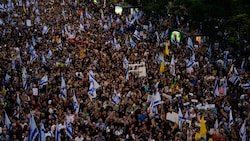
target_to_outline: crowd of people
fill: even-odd
[[[205,48],[195,41],[191,34],[186,35],[179,41],[170,39],[171,27],[175,26],[183,31],[190,32],[188,19],[171,14],[155,20],[140,12],[119,15],[114,12],[114,6],[110,5],[96,4],[89,0],[69,1],[8,0],[0,5],[0,44],[1,48],[0,61],[0,85],[1,89],[0,96],[1,105],[0,140],[7,141],[23,141],[44,139],[48,140],[103,141],[129,140],[158,141],[189,141],[194,140],[235,141],[248,138],[250,134],[249,117],[249,97],[250,89],[249,56],[232,55],[234,50],[229,47],[225,50],[214,44]],[[203,119],[205,123],[205,135],[204,133]],[[242,63],[236,62],[241,57]],[[139,69],[146,70],[145,74]],[[68,127],[69,122],[72,126]]]

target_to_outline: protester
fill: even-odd
[[[212,45],[204,50],[188,35],[179,41],[170,39],[170,31],[175,27],[183,32],[190,33],[188,25],[183,18],[175,15],[162,17],[157,21],[150,19],[142,12],[119,15],[115,14],[112,5],[104,6],[100,3],[95,4],[88,0],[72,1],[55,1],[19,0],[13,1],[9,1],[0,5],[1,16],[0,20],[1,50],[0,58],[1,68],[0,87],[1,109],[0,140],[60,140],[99,140],[109,141],[116,140],[146,140],[150,141],[171,140],[215,140],[215,141],[244,139],[249,137],[249,84],[249,56],[241,59],[242,63],[238,61],[240,56],[233,56],[233,50],[223,50]],[[164,20],[168,21],[167,26]]]

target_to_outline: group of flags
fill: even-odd
[[[39,134],[39,138],[37,139],[40,141],[46,141],[46,137],[49,136],[45,133],[47,132],[44,126],[44,124],[42,121],[40,124],[40,130],[38,129],[34,116],[32,112],[30,112],[29,125],[28,140],[31,141],[35,141],[38,134]],[[66,119],[66,130],[65,128],[66,133],[71,140],[73,138],[72,125],[71,121],[70,116],[71,115],[67,114]],[[6,127],[8,132],[11,130],[12,126],[12,124],[6,112],[4,112],[4,123]],[[56,125],[55,136],[55,141],[60,141],[60,131],[63,127],[60,128],[58,123],[58,121]]]

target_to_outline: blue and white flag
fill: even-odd
[[[170,66],[170,73],[174,76],[176,76],[175,69],[175,65],[174,54],[171,59]]]
[[[219,126],[218,122],[218,118],[217,118],[214,125],[214,130],[215,128],[216,132],[218,132]]]
[[[246,128],[246,121],[245,119],[241,126],[240,131],[240,133],[239,133],[242,140],[243,141],[248,141],[246,139],[247,135]]]
[[[43,35],[48,33],[48,29],[49,30],[47,26],[45,24],[42,29],[42,33]]]
[[[229,81],[233,83],[235,86],[239,80],[240,82],[240,78],[236,68],[234,66],[231,73],[231,78],[230,76]]]
[[[245,58],[243,58],[241,65],[241,73],[244,73],[245,71]]]
[[[23,85],[23,89],[26,90],[28,85],[27,82],[28,84],[27,80],[28,79],[27,76],[28,78],[27,74],[28,75],[25,67],[23,67],[22,72],[22,77]]]
[[[224,76],[223,85],[223,95],[226,96],[227,94],[227,87],[228,83],[227,85],[227,80],[226,76]]]
[[[185,121],[190,118],[190,113],[188,109],[186,109],[186,112],[184,117],[185,119]]]
[[[125,55],[123,62],[123,68],[126,69],[128,68],[129,64],[128,60],[127,59]]]
[[[22,110],[21,109],[21,101],[19,95],[20,94],[17,94],[16,101],[18,105],[18,111]]]
[[[138,40],[139,40],[140,42],[141,38],[138,31],[136,30],[135,29],[133,36],[134,37]]]
[[[60,43],[58,44],[58,48],[61,52],[63,49],[62,43]]]
[[[38,56],[36,53],[36,52],[33,46],[31,44],[30,49],[31,56],[30,61],[32,64]]]
[[[9,82],[9,81],[11,77],[8,73],[9,72],[6,72],[5,77],[5,82]]]
[[[212,53],[211,44],[207,50],[207,54],[210,59],[212,57]]]
[[[5,125],[8,131],[10,131],[12,126],[11,122],[6,112],[3,113],[5,113],[4,122]]]
[[[87,8],[85,8],[85,16],[89,19],[91,19],[91,14],[89,13]]]
[[[115,88],[114,90],[114,96],[112,98],[112,103],[115,104],[119,104],[120,100],[120,98]]]
[[[48,84],[48,75],[46,73],[41,79],[39,83],[39,87],[40,89],[44,86]]]
[[[194,50],[195,50],[192,40],[189,36],[188,38],[187,45],[187,47],[193,51]]]
[[[61,95],[64,100],[66,100],[67,96],[67,89],[65,81],[63,75],[61,78]]]
[[[184,121],[185,123],[185,118],[182,113],[180,106],[178,109],[178,121],[179,129],[182,130],[182,125]]]
[[[100,86],[95,79],[94,74],[92,70],[89,71],[89,76],[90,86],[88,92],[89,96],[93,98],[97,97],[96,96],[96,88],[97,90]]]
[[[232,113],[232,109],[230,109],[229,118],[229,128],[230,130],[231,126],[234,122]]]
[[[190,59],[187,65],[187,69],[192,68],[194,66],[195,62],[195,55],[194,52]]]
[[[133,40],[130,36],[130,45],[132,49],[136,46],[136,42],[134,41]]]
[[[36,46],[36,40],[34,36],[32,34],[32,44],[33,46],[31,47]],[[26,41],[26,45],[27,47],[27,43]]]
[[[58,123],[58,121],[56,125],[55,136],[55,141],[61,141],[60,133],[60,129]]]
[[[128,80],[129,80],[129,70],[127,68],[125,71],[125,79]]]
[[[79,109],[80,107],[76,97],[75,93],[74,91],[73,99],[73,103],[74,111],[77,115],[79,111]]]
[[[50,48],[47,55],[48,60],[49,59],[52,59],[53,55],[52,51],[51,50]]]
[[[71,62],[70,55],[69,56],[65,62],[65,66],[71,65],[70,64]]]
[[[28,135],[29,139],[27,140],[31,141],[35,141],[36,136],[38,135],[39,131],[36,124],[34,117],[30,111],[30,123],[29,136]]]
[[[153,107],[164,103],[161,99],[161,98],[160,94],[158,90],[156,90],[155,94],[154,92],[152,99],[153,97],[153,104],[152,102],[153,106],[152,104]]]
[[[48,66],[48,63],[45,58],[43,54],[42,57],[42,63],[46,66]]]
[[[21,65],[22,63],[22,59],[21,58],[20,51],[18,51],[18,54],[16,59]]]
[[[71,140],[73,138],[72,125],[70,118],[70,116],[68,113],[66,119],[67,119],[66,124],[66,133]]]
[[[12,70],[15,70],[16,68],[16,66],[14,58],[12,58],[11,66]]]
[[[157,53],[155,56],[155,59],[157,64],[161,64],[164,60],[163,59],[163,55],[161,53]]]
[[[244,89],[250,89],[250,82],[249,82],[245,84],[243,84],[240,86]]]
[[[5,12],[6,10],[5,5],[4,4],[0,4],[0,12]]]
[[[46,141],[46,137],[45,133],[46,131],[43,123],[41,121],[41,124],[39,136],[39,141]]]
[[[219,82],[216,78],[214,86],[214,97],[219,96]]]

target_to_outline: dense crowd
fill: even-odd
[[[180,41],[170,40],[171,27],[176,27],[180,30],[190,34],[188,20],[183,17],[171,14],[156,20],[151,18],[139,11],[132,14],[119,15],[114,13],[114,6],[110,5],[96,4],[88,0],[80,1],[66,1],[10,0],[0,5],[0,44],[1,48],[0,61],[0,85],[1,89],[0,96],[1,105],[0,140],[7,141],[29,141],[33,130],[32,119],[33,117],[39,131],[35,136],[37,141],[42,135],[48,140],[55,140],[98,141],[105,140],[109,141],[118,140],[169,141],[192,140],[237,141],[250,136],[249,115],[250,89],[249,56],[234,55],[233,49],[229,47],[221,49],[217,44],[212,44],[205,47],[196,42],[191,34],[182,37]],[[205,135],[201,135],[202,120],[204,116],[206,131]],[[68,119],[72,125],[72,137],[68,133]],[[137,69],[140,64],[146,71],[146,75]],[[40,134],[43,126],[46,134]],[[244,126],[246,133],[241,134]],[[161,101],[154,105],[155,100]],[[59,129],[60,138],[57,137]],[[235,61],[241,59],[240,63]]]

